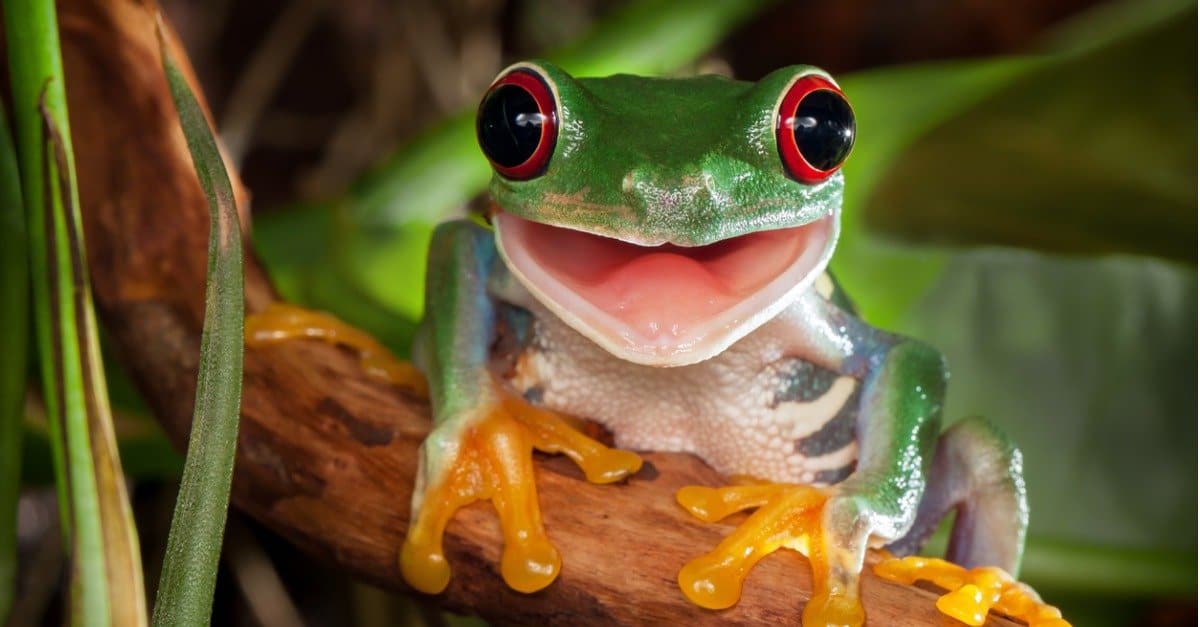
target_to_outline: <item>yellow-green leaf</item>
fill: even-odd
[[[14,108],[29,230],[30,269],[32,274],[37,342],[42,366],[42,387],[49,421],[64,530],[72,561],[68,618],[73,625],[142,625],[147,621],[138,543],[114,436],[90,288],[67,113],[64,80],[54,2],[9,0],[4,4]]]

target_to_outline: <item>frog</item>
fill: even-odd
[[[678,569],[680,591],[697,605],[715,611],[737,603],[745,575],[757,560],[781,548],[796,549],[810,560],[815,590],[800,614],[805,625],[858,625],[866,619],[857,590],[868,548],[888,551],[874,572],[896,582],[930,581],[947,589],[937,607],[967,624],[981,624],[990,608],[1037,625],[1067,626],[1058,611],[1017,579],[1029,519],[1021,452],[1001,431],[980,417],[964,418],[943,430],[942,411],[949,374],[944,357],[929,344],[866,324],[828,267],[838,242],[845,181],[842,166],[852,153],[857,128],[850,102],[832,75],[812,65],[785,66],[752,83],[714,75],[669,78],[620,75],[576,78],[548,61],[518,62],[501,71],[478,105],[475,134],[493,173],[486,216],[445,222],[432,232],[424,309],[410,363],[391,360],[378,342],[326,315],[281,305],[246,321],[249,343],[313,336],[356,347],[368,369],[430,397],[434,426],[421,447],[410,524],[398,559],[403,578],[417,591],[434,594],[447,587],[451,573],[441,539],[456,510],[479,499],[493,502],[504,534],[500,573],[510,588],[532,593],[552,584],[563,565],[545,532],[534,482],[533,450],[566,454],[594,484],[625,481],[640,471],[640,451],[690,452],[730,479],[729,486],[689,486],[676,494],[680,506],[701,521],[715,522],[741,510],[753,511],[720,544]],[[952,510],[956,514],[945,560],[913,555]],[[612,433],[613,447],[584,434],[568,416],[590,419]]]

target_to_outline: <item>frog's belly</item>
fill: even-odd
[[[777,325],[788,324],[780,319],[769,323],[714,358],[691,366],[660,368],[638,365],[616,358],[544,311],[535,311],[531,340],[518,355],[510,382],[529,399],[556,410],[594,420],[611,430],[619,447],[637,450],[693,452],[723,474],[751,476],[778,481],[825,484],[838,482],[853,470],[857,455],[855,432],[859,381],[820,369],[788,354]]]

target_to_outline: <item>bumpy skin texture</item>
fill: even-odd
[[[665,450],[694,453],[725,475],[745,475],[773,481],[828,485],[845,479],[853,469],[859,453],[855,432],[862,387],[859,378],[830,369],[803,357],[812,336],[806,332],[807,318],[831,306],[814,290],[804,299],[716,357],[697,364],[672,368],[654,368],[632,364],[608,353],[560,321],[498,266],[492,282],[493,290],[506,305],[532,313],[519,319],[526,326],[518,331],[527,341],[517,348],[510,379],[512,385],[530,399],[551,408],[597,421],[613,432],[617,446],[634,450]]]

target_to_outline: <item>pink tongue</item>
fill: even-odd
[[[695,329],[758,292],[787,269],[802,254],[809,239],[809,226],[754,233],[700,247],[659,246],[643,247],[609,238],[532,222],[506,214],[497,215],[508,247],[518,247],[536,266],[568,290],[623,324],[634,342],[656,345],[686,343],[699,339]],[[563,302],[553,290],[546,289],[552,299]]]
[[[737,302],[735,291],[701,263],[678,254],[655,251],[619,265],[601,281],[589,287],[578,288],[584,297],[601,309],[620,319],[647,339],[657,339],[662,333],[674,337],[684,336],[695,322],[708,319]]]

